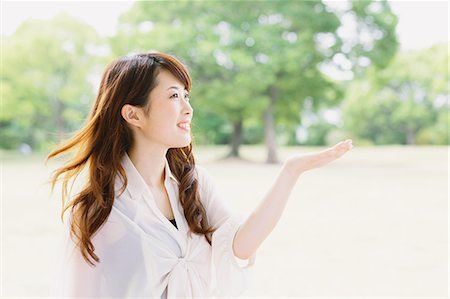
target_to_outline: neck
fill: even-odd
[[[144,146],[137,145],[129,150],[128,154],[135,167],[149,187],[154,188],[159,188],[164,186],[165,174],[165,168],[167,148],[166,149],[153,147],[147,144]]]

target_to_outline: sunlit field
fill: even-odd
[[[430,297],[447,296],[448,266],[448,147],[413,147],[391,146],[372,148],[355,145],[343,158],[325,167],[306,173],[300,177],[292,193],[283,216],[275,229],[258,250],[252,283],[243,297]],[[52,170],[59,165],[56,161],[44,166],[44,155],[21,156],[6,154],[2,156],[2,214],[2,284],[4,297],[50,297],[63,226],[60,220],[59,190],[52,195],[47,181]],[[281,164],[264,165],[265,151],[262,147],[242,147],[242,156],[248,160],[219,160],[226,153],[227,147],[195,148],[196,163],[207,168],[227,201],[236,213],[249,214],[262,199],[279,171]],[[298,147],[279,149],[280,162],[293,153],[315,151],[323,148]]]

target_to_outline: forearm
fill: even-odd
[[[284,164],[275,181],[261,202],[255,210],[241,226],[235,236],[233,244],[234,255],[241,259],[247,259],[253,255],[261,244],[264,241],[274,228],[278,222],[284,210],[290,194],[300,174],[295,174],[287,169],[286,164]]]
[[[258,207],[240,227],[235,236],[233,243],[233,249],[235,256],[241,259],[248,259],[254,254],[260,245],[267,237],[273,229],[279,220],[286,205],[289,196],[299,176],[306,171],[323,166],[339,158],[353,147],[351,138],[347,140],[337,143],[335,146],[317,153],[297,154],[290,157],[285,161],[280,172],[271,188]]]

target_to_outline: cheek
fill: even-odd
[[[172,109],[163,109],[165,110],[160,110],[159,113],[153,115],[150,122],[149,127],[151,130],[157,133],[159,132],[160,134],[163,132],[172,131],[177,128],[176,127],[177,117],[176,111]]]

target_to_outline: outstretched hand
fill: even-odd
[[[286,167],[289,171],[295,175],[299,175],[304,172],[312,169],[321,167],[341,157],[353,147],[351,138],[338,143],[332,147],[319,152],[313,153],[301,154],[297,154],[290,157],[284,162]]]
[[[240,227],[235,236],[232,247],[235,255],[241,259],[248,259],[252,257],[263,242],[274,228],[279,220],[283,212],[290,194],[299,176],[305,171],[323,166],[339,158],[352,148],[352,141],[349,139],[338,143],[332,147],[316,153],[298,154],[291,156],[285,161],[281,170],[274,183],[256,209]]]

